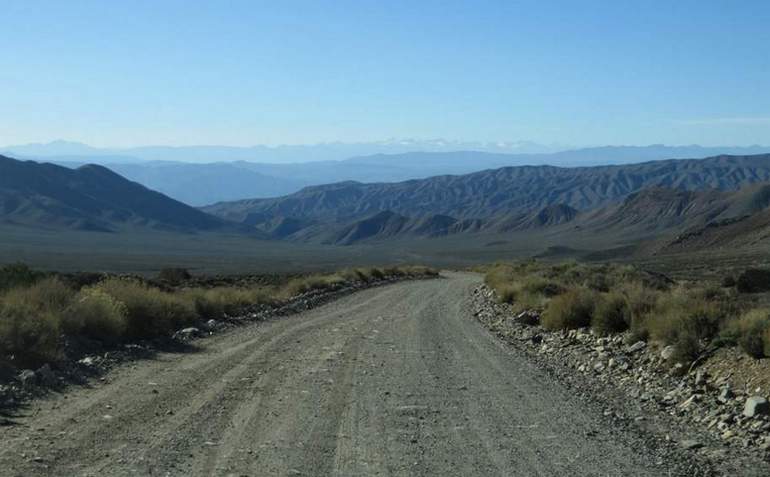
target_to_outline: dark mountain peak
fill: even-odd
[[[129,225],[169,230],[191,231],[230,228],[239,228],[220,219],[209,215],[128,180],[104,167],[96,165],[86,165],[74,170],[52,164],[45,164],[2,157],[0,161],[0,220],[35,226],[61,227],[91,230],[110,230]]]

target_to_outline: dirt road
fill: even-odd
[[[306,313],[245,327],[198,342],[199,352],[161,355],[157,360],[132,363],[110,373],[106,383],[52,397],[21,410],[15,425],[0,428],[0,475],[154,475],[278,475],[404,475],[499,475],[610,476],[666,475],[665,466],[631,436],[603,425],[597,412],[492,337],[467,313],[468,294],[481,278],[470,274],[450,274],[444,279],[400,283],[363,291]]]

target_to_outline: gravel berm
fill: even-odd
[[[445,273],[442,279],[398,283],[359,292],[310,311],[243,327],[195,343],[196,352],[158,355],[157,359],[127,363],[109,373],[103,381],[30,403],[0,425],[0,475],[84,475],[93,476],[150,475],[246,476],[323,475],[590,476],[698,475],[706,472],[686,459],[663,458],[632,432],[608,424],[599,407],[582,400],[526,359],[501,343],[470,316],[469,295],[482,279],[477,274]]]

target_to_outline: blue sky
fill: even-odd
[[[770,4],[765,0],[589,1],[280,1],[5,1],[0,12],[0,145],[66,139],[102,146],[128,146],[148,144],[293,144],[335,141],[356,142],[398,137],[490,141],[526,140],[576,145],[665,143],[669,144],[742,145],[770,143]]]

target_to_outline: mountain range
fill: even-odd
[[[514,237],[547,236],[552,243],[569,244],[579,237],[600,237],[618,244],[649,243],[647,250],[663,253],[728,246],[744,247],[764,245],[770,235],[770,154],[745,156],[723,155],[702,159],[651,161],[638,164],[582,167],[529,166],[507,167],[460,175],[447,175],[390,183],[365,183],[350,181],[307,187],[283,197],[222,202],[197,209],[129,180],[104,167],[90,164],[75,169],[0,156],[0,222],[13,225],[106,232],[145,229],[190,233],[219,232],[269,240],[326,245],[388,244],[406,241],[461,237],[464,243],[498,243]]]
[[[337,142],[301,145],[259,145],[243,147],[212,145],[190,146],[147,146],[116,148],[100,148],[77,142],[59,140],[46,143],[37,143],[0,147],[0,152],[22,158],[33,158],[51,160],[83,161],[101,163],[148,161],[173,161],[197,163],[244,161],[266,163],[300,163],[342,160],[353,157],[377,154],[397,154],[415,151],[436,152],[448,152],[467,150],[496,153],[517,154],[551,153],[569,149],[562,146],[540,144],[528,141],[482,142],[465,141],[406,139],[388,139],[390,140],[353,143]]]
[[[297,160],[293,163],[274,163],[284,157],[282,152],[273,158],[267,152],[284,151],[280,148],[223,148],[210,146],[194,148],[153,147],[115,150],[98,149],[75,143],[22,146],[14,157],[29,158],[75,167],[90,163],[101,164],[128,178],[183,202],[196,206],[243,199],[277,197],[294,193],[307,186],[328,184],[346,181],[369,182],[398,182],[449,174],[460,175],[502,167],[545,164],[566,167],[634,163],[672,158],[699,158],[721,154],[745,155],[770,152],[770,148],[757,146],[744,148],[687,146],[677,147],[657,145],[641,147],[629,146],[591,148],[544,153],[549,149],[526,144],[497,146],[508,153],[484,151],[436,151],[436,143],[407,141],[399,143],[377,143],[367,146],[338,145],[337,154],[327,154],[326,146],[285,146],[292,151],[303,151],[304,155],[286,156]],[[343,155],[357,151],[400,150],[408,147],[423,148],[427,151],[366,155],[351,157]],[[318,160],[332,156],[340,160]],[[528,150],[542,151],[538,153],[520,153]],[[56,151],[68,154],[51,155]]]
[[[674,234],[690,228],[733,220],[763,212],[767,207],[770,195],[770,155],[723,156],[704,159],[655,161],[629,165],[564,168],[549,166],[509,167],[457,176],[442,176],[396,183],[366,183],[348,182],[309,187],[285,197],[220,203],[201,209],[221,218],[254,227],[274,239],[304,241],[342,245],[403,238],[428,238],[461,234],[504,235],[544,229],[567,236],[584,230],[629,239],[649,238],[661,234]]]

